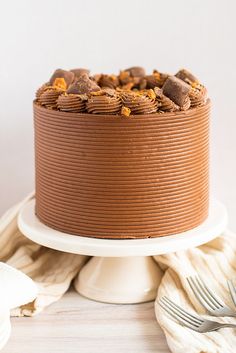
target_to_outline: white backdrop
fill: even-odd
[[[199,0],[181,0],[175,1],[161,0],[102,0],[98,1],[58,0],[9,0],[1,3],[0,20],[0,109],[1,124],[0,137],[0,215],[10,206],[30,192],[34,186],[32,104],[35,90],[40,84],[48,79],[55,68],[89,67],[93,72],[117,73],[119,69],[135,65],[143,65],[150,73],[153,68],[174,73],[180,68],[185,67],[201,78],[208,88],[213,105],[211,139],[212,190],[216,197],[223,201],[228,207],[231,228],[236,230],[236,163],[235,159],[236,143],[235,131],[236,127],[236,61],[235,38],[236,32],[235,1]]]

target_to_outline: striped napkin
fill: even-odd
[[[216,332],[201,334],[186,328],[171,320],[158,304],[158,299],[165,295],[185,309],[202,315],[206,318],[212,319],[221,322],[236,323],[236,318],[214,318],[207,316],[205,311],[196,299],[191,290],[186,280],[186,277],[198,273],[209,285],[231,308],[236,310],[232,302],[227,286],[227,279],[236,279],[236,236],[227,230],[224,234],[212,241],[202,246],[184,251],[154,257],[164,272],[158,291],[155,306],[156,319],[166,335],[167,342],[171,351],[175,353],[236,353],[236,329],[222,329]]]
[[[203,278],[207,279],[215,290],[229,306],[233,307],[227,288],[226,279],[236,277],[236,238],[231,232],[227,232],[216,239],[200,247],[161,256],[154,256],[155,260],[163,271],[163,275],[160,279],[161,283],[158,290],[155,311],[157,320],[164,332],[170,349],[174,353],[236,353],[236,332],[232,329],[223,330],[205,334],[199,334],[181,326],[169,318],[158,305],[158,298],[165,295],[186,309],[205,315],[204,311],[195,298],[185,279],[186,276],[193,274],[197,271]],[[32,316],[40,312],[50,304],[60,299],[69,288],[71,283],[87,260],[87,256],[69,254],[46,248],[34,243],[22,235],[17,226],[17,216],[21,207],[34,196],[31,195],[10,210],[0,219],[0,260],[20,270],[33,279],[38,288],[37,298],[32,302],[16,308],[10,312],[12,316]],[[222,322],[236,322],[236,318],[221,319]]]

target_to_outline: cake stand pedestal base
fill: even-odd
[[[227,213],[225,207],[218,201],[212,200],[210,207],[209,216],[205,222],[199,226],[189,231],[183,233],[165,237],[140,239],[101,239],[77,236],[60,232],[48,227],[41,222],[39,220],[35,214],[35,200],[31,200],[24,206],[19,215],[18,222],[19,228],[24,235],[33,241],[44,246],[60,251],[77,254],[93,256],[83,268],[75,281],[76,287],[81,294],[93,300],[110,303],[139,303],[149,301],[155,298],[160,278],[160,270],[151,256],[164,254],[198,246],[204,244],[220,235],[226,229],[227,223]]]
[[[124,304],[133,303],[138,303],[150,301],[155,299],[161,276],[161,271],[155,262],[152,257],[135,256],[133,257],[93,257],[83,268],[75,281],[75,286],[79,293],[87,297],[97,301],[112,303],[120,303]]]

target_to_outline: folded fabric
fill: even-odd
[[[213,287],[215,291],[229,306],[233,307],[227,288],[226,278],[236,278],[236,238],[230,231],[214,240],[200,247],[160,256],[155,256],[154,259],[163,270],[163,276],[158,291],[155,309],[157,320],[165,333],[168,345],[173,353],[234,353],[236,345],[236,336],[233,328],[205,334],[199,334],[180,325],[168,317],[158,304],[158,298],[165,295],[186,309],[205,316],[205,311],[199,304],[187,283],[186,277],[197,272]],[[62,297],[88,258],[87,256],[64,253],[49,249],[34,243],[22,235],[17,226],[17,216],[21,208],[33,195],[33,194],[7,212],[0,220],[0,261],[3,261],[20,270],[32,278],[38,287],[38,294],[36,299],[32,302],[12,310],[11,314],[17,316],[25,315],[31,316],[41,311],[48,305]],[[236,322],[234,318],[216,319],[223,322]]]
[[[236,236],[228,230],[225,234],[202,246],[184,251],[154,257],[160,266],[165,270],[158,292],[157,298],[155,304],[155,309],[157,320],[164,331],[170,350],[174,353],[235,353],[236,349],[236,330],[232,329],[222,329],[216,332],[201,334],[184,327],[172,320],[162,309],[158,304],[158,299],[165,295],[171,299],[182,307],[191,312],[200,314],[207,318],[221,322],[236,323],[236,318],[215,318],[205,315],[206,313],[193,294],[186,280],[187,276],[198,273],[217,294],[231,307],[235,309],[230,296],[227,286],[227,279],[236,278]]]

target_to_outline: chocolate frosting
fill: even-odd
[[[36,173],[36,214],[42,222],[55,229],[68,233],[84,236],[106,238],[139,238],[165,236],[189,230],[201,224],[208,216],[209,117],[210,105],[209,100],[205,105],[184,111],[147,115],[134,115],[128,118],[106,114],[97,115],[56,111],[34,104]]]
[[[65,93],[65,94],[60,95],[57,101],[57,108],[62,111],[72,112],[76,112],[81,113],[79,112],[84,112],[86,107],[85,100],[83,99],[78,95],[73,94],[69,94]]]
[[[55,88],[57,87],[50,87],[52,86],[48,87],[39,95],[38,101],[40,104],[49,108],[56,108],[57,106],[57,101],[58,97],[64,92],[62,90]]]
[[[179,108],[184,111],[184,110],[188,110],[189,109],[191,105],[191,101],[189,97],[190,96],[187,96],[184,101],[182,106]]]
[[[40,99],[39,98],[43,92],[47,89],[48,89],[49,85],[49,83],[46,83],[44,84],[39,88],[38,89],[36,92],[35,97],[36,95],[36,99]]]
[[[121,97],[123,105],[131,109],[131,114],[149,114],[153,113],[157,111],[157,102],[154,95],[153,99],[147,95],[149,94],[144,95],[143,92],[141,93],[133,91],[124,91],[122,92],[121,93]]]
[[[205,104],[205,103],[207,99],[207,89],[202,85],[198,84],[198,85],[192,87],[190,91],[189,96],[191,104],[191,107],[196,107]]]
[[[88,113],[97,114],[117,114],[120,112],[121,108],[121,99],[119,95],[113,90],[111,89],[106,89],[108,90],[103,90],[90,95],[87,102],[86,106]]]

